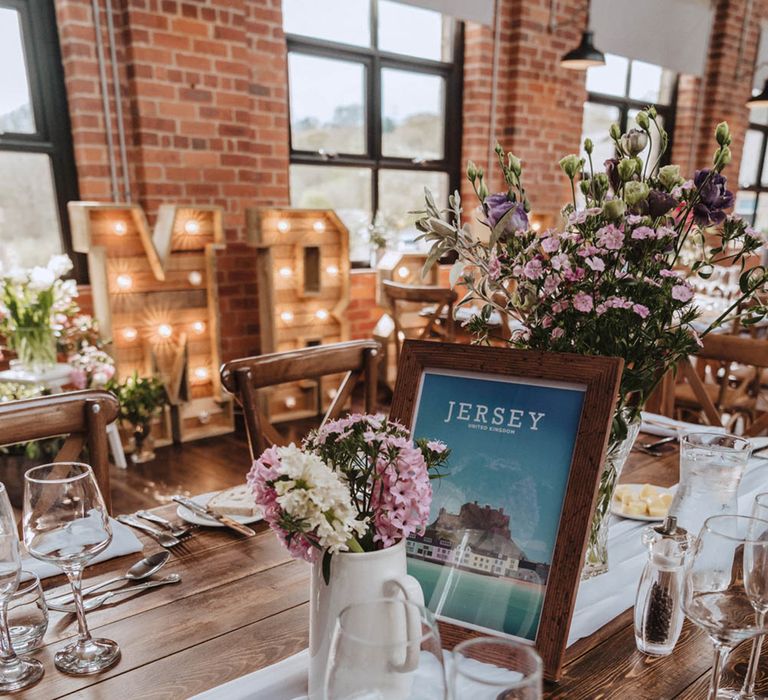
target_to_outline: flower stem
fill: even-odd
[[[352,537],[345,542],[349,548],[349,551],[357,553],[363,553],[364,550],[356,538]]]

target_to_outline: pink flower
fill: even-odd
[[[656,237],[655,231],[651,228],[647,226],[641,226],[632,231],[631,238],[635,240],[642,240]]]
[[[575,309],[583,313],[589,313],[593,308],[593,297],[583,292],[579,292],[573,299],[573,305]]]
[[[547,315],[548,316],[543,317],[541,321],[541,327],[546,329],[551,327],[553,321],[551,316]]]
[[[559,276],[555,274],[546,277],[543,284],[542,289],[545,295],[550,295],[556,291],[557,287],[561,280]]]
[[[596,313],[598,316],[603,315],[607,310],[607,306],[603,303],[601,303],[596,306]]]
[[[564,335],[564,331],[562,328],[558,327],[554,329],[553,329],[551,334],[552,340],[556,340],[560,338]]]
[[[670,227],[662,226],[656,230],[656,237],[659,239],[666,237],[677,237],[677,232]]]
[[[489,260],[488,265],[488,272],[490,279],[494,280],[498,279],[501,273],[501,264],[497,256],[493,255]]]
[[[585,222],[587,217],[586,211],[582,210],[580,211],[574,211],[569,215],[568,220],[568,224],[580,224]]]
[[[650,312],[648,308],[641,304],[634,304],[632,308],[634,312],[638,315],[643,319],[647,318]]]
[[[569,257],[565,253],[561,253],[552,257],[550,261],[551,266],[556,270],[565,270],[570,269],[571,265]]]
[[[71,382],[76,388],[81,389],[85,389],[87,386],[87,374],[84,370],[80,369],[73,369],[70,373],[69,377]]]
[[[543,273],[543,267],[541,261],[537,259],[532,259],[524,266],[524,276],[531,280],[535,280],[539,278]]]
[[[626,223],[633,226],[642,222],[643,218],[642,216],[633,214],[626,217]]]
[[[601,228],[597,232],[598,237],[597,241],[599,245],[609,250],[618,250],[622,248],[624,240],[624,234],[612,224]]]
[[[557,238],[549,236],[543,239],[541,243],[541,247],[546,253],[550,254],[557,251],[560,246],[560,242]]]
[[[432,440],[427,442],[427,447],[428,449],[437,453],[442,454],[447,448],[446,444],[441,441],[437,440]]]
[[[596,272],[601,272],[605,270],[605,266],[604,261],[600,258],[595,256],[595,257],[586,258],[585,261],[586,265]]]
[[[681,276],[680,272],[672,270],[662,269],[659,274],[663,277],[668,278],[677,278]]]
[[[693,297],[694,293],[690,286],[684,283],[673,285],[671,292],[673,299],[682,302],[688,302]]]

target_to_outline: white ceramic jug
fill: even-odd
[[[310,657],[309,680],[309,700],[324,700],[324,683],[331,638],[336,620],[343,609],[348,605],[401,594],[407,599],[420,605],[424,602],[422,590],[418,581],[407,573],[405,541],[401,541],[389,548],[372,552],[356,553],[339,553],[332,556],[329,584],[325,584],[322,573],[322,565],[320,560],[313,565],[310,588],[310,624],[309,647]],[[386,621],[381,621],[381,626],[386,627]],[[375,626],[377,621],[372,621],[370,625]]]

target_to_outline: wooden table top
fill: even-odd
[[[98,676],[75,678],[55,671],[52,655],[77,633],[74,615],[52,612],[44,647],[35,654],[45,665],[46,673],[39,685],[17,696],[45,700],[64,697],[109,699],[130,698],[175,700],[185,698],[277,662],[308,646],[308,618],[309,566],[292,560],[265,525],[258,524],[256,537],[244,538],[224,530],[204,529],[171,551],[172,556],[162,573],[179,572],[183,582],[146,592],[124,602],[88,613],[91,633],[118,641],[123,657],[115,667]],[[661,700],[669,698],[705,698],[713,648],[705,635],[686,621],[678,646],[670,657],[650,658],[636,651],[630,610],[590,637],[571,646],[562,682],[545,687],[546,698]],[[677,481],[677,450],[662,459],[633,452],[622,481],[671,485]],[[122,573],[137,558],[135,554],[91,566],[86,571],[88,582]],[[736,650],[723,681],[726,686],[739,686],[746,669],[749,642]],[[141,535],[147,554],[161,549],[154,541]],[[45,589],[65,588],[59,578],[43,581]],[[164,506],[157,511],[172,518],[176,506]],[[762,688],[768,688],[766,669],[761,667]]]

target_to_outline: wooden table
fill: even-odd
[[[117,666],[98,676],[81,678],[66,676],[53,669],[53,653],[76,633],[75,616],[52,612],[45,647],[37,653],[47,671],[41,682],[18,697],[46,700],[59,697],[113,699],[182,699],[274,663],[307,647],[308,639],[308,565],[290,559],[273,534],[260,524],[257,536],[249,539],[221,530],[202,530],[181,546],[171,549],[172,557],[163,571],[181,573],[182,583],[147,592],[125,602],[89,613],[88,618],[93,633],[119,641],[123,657]],[[590,637],[573,645],[561,684],[546,686],[546,698],[652,700],[705,698],[712,648],[706,636],[687,622],[673,656],[658,658],[646,657],[636,650],[630,610]],[[622,480],[672,485],[677,479],[677,451],[661,459],[633,453]],[[738,648],[723,681],[734,688],[744,676],[749,648],[747,643]],[[88,580],[124,571],[137,557],[133,554],[88,568]],[[154,542],[145,538],[147,553],[160,549]],[[171,517],[176,507],[165,506],[157,511]],[[762,689],[768,689],[766,669],[761,667]],[[64,585],[57,579],[43,582],[46,588]]]

